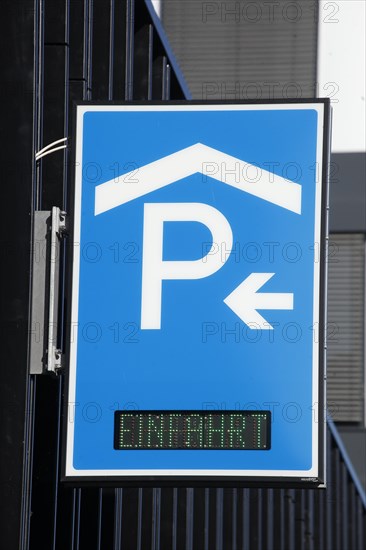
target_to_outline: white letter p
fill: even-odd
[[[200,203],[146,203],[144,207],[142,286],[141,329],[161,329],[162,280],[200,279],[207,277],[219,270],[226,261],[232,248],[233,240],[232,230],[226,218],[216,209],[206,204]],[[197,260],[185,261],[163,261],[163,244],[164,222],[201,222],[211,231],[213,243],[211,248],[205,256]],[[220,253],[213,254],[216,245],[225,243],[226,257],[223,262]]]

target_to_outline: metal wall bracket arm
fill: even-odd
[[[66,229],[66,214],[57,207],[53,207],[51,214],[51,238],[50,261],[49,299],[48,330],[47,362],[46,367],[48,371],[57,372],[62,366],[62,355],[61,351],[57,346],[58,321],[59,309],[58,311],[59,301],[60,260],[60,241]]]
[[[34,217],[33,251],[32,266],[32,292],[30,340],[30,374],[41,374],[46,371],[56,373],[62,368],[62,352],[57,344],[59,309],[59,292],[61,241],[67,232],[67,215],[57,207],[53,207],[51,211],[36,211]]]

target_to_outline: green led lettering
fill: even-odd
[[[187,415],[185,419],[185,423],[187,432],[186,431],[185,446],[192,448],[198,448],[203,447],[203,419],[201,415],[193,414],[189,416]]]
[[[166,423],[168,430],[168,439],[167,446],[170,448],[179,448],[179,437],[181,432],[180,427],[180,415],[176,414],[166,415]]]
[[[227,428],[228,440],[228,446],[231,448],[245,448],[245,434],[246,420],[244,416],[237,414],[233,414],[235,415],[230,415],[229,420],[229,427]]]
[[[224,446],[225,433],[224,422],[224,415],[218,415],[208,414],[207,417],[207,435],[205,445],[205,447],[212,448],[223,448]]]
[[[178,449],[193,450],[197,449],[248,450],[267,450],[271,448],[270,433],[270,413],[259,411],[235,411],[230,412],[222,411],[206,412],[208,411],[175,412],[159,411],[131,412],[117,411],[117,417],[115,423],[115,449],[147,449]]]
[[[120,432],[119,444],[121,448],[129,447],[130,448],[134,446],[134,431],[135,419],[133,415],[126,415],[120,417],[120,427],[119,434]]]
[[[152,448],[156,448],[163,447],[163,433],[162,424],[160,416],[156,415],[148,415],[144,417],[145,430],[147,438],[147,446]]]

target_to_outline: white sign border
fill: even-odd
[[[73,260],[71,310],[71,327],[78,325],[78,314],[80,255],[80,246],[75,246],[80,240],[82,192],[82,167],[83,121],[84,114],[88,112],[141,112],[194,111],[299,110],[315,110],[318,114],[316,163],[319,168],[316,180],[314,243],[321,243],[321,218],[323,209],[322,200],[323,196],[322,187],[324,169],[324,163],[325,105],[324,101],[299,103],[295,102],[285,103],[276,102],[260,103],[210,103],[198,104],[194,103],[120,104],[102,105],[90,103],[76,106],[75,182],[74,189]],[[66,450],[63,480],[79,478],[98,478],[102,479],[113,478],[149,478],[153,477],[155,481],[167,477],[173,477],[177,479],[181,477],[226,478],[271,478],[277,481],[286,478],[302,480],[318,480],[321,465],[318,463],[319,421],[323,421],[323,414],[319,415],[313,411],[312,432],[312,467],[308,470],[219,470],[207,469],[203,470],[131,469],[77,469],[73,467],[74,433],[74,412],[71,405],[75,406],[76,386],[77,330],[75,336],[70,343],[68,383],[65,415],[66,427]],[[313,364],[312,399],[313,407],[322,403],[325,407],[325,395],[321,396],[319,392],[319,328],[321,270],[321,262],[317,261],[314,266],[313,326],[319,327],[313,339]],[[325,443],[323,443],[323,456],[325,453]],[[328,224],[326,220],[325,225],[327,234]]]

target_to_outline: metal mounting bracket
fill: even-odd
[[[67,231],[66,225],[67,215],[57,207],[53,207],[51,211],[36,211],[34,217],[32,269],[32,297],[30,327],[30,374],[41,374],[46,371],[57,373],[62,367],[62,353],[57,344],[59,305],[60,262],[61,242]]]

